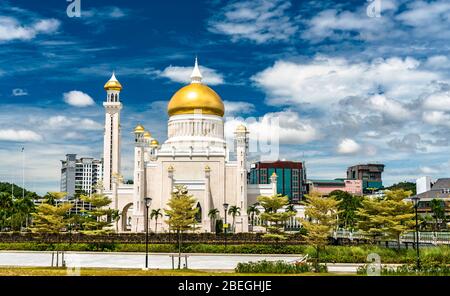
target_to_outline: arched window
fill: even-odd
[[[197,213],[195,215],[195,220],[199,223],[201,223],[202,219],[202,211],[200,203],[198,203],[196,208],[198,209]]]
[[[115,94],[115,102],[119,101],[118,100],[118,94]]]

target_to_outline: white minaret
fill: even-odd
[[[144,127],[140,123],[134,128],[135,140],[135,146],[134,169],[134,186],[133,209],[133,217],[134,223],[131,224],[135,226],[134,231],[140,231],[144,230],[143,225],[144,227],[144,205],[143,205],[146,188],[145,185],[146,181],[145,174],[145,149],[148,145],[148,141],[145,137],[145,131]]]
[[[120,91],[122,90],[122,86],[116,78],[114,72],[113,73],[109,81],[104,85],[107,95],[107,100],[102,104],[105,108],[105,118],[104,141],[104,152],[103,150],[104,165],[103,180],[104,190],[109,191],[113,189],[113,176],[116,174],[120,174],[120,110],[122,109],[122,105],[120,101]]]
[[[237,166],[237,170],[236,189],[238,194],[237,199],[237,205],[241,208],[240,212],[241,212],[240,218],[242,219],[242,227],[241,232],[248,232],[247,200],[247,171],[246,167],[247,163],[248,136],[247,127],[241,124],[236,129],[235,134],[236,144]]]

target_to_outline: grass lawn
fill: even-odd
[[[222,271],[209,271],[187,270],[177,270],[157,269],[153,269],[145,271],[140,269],[112,269],[104,268],[100,269],[96,268],[84,268],[80,270],[80,276],[268,276],[266,275],[275,276],[324,276],[347,275],[351,275],[355,276],[355,274],[314,273],[312,272],[297,274],[285,274],[241,273]],[[2,267],[0,270],[0,276],[64,276],[68,275],[67,269],[63,268],[31,267],[10,267],[6,268]]]

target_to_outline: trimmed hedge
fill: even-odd
[[[284,261],[272,261],[262,260],[262,261],[243,263],[238,263],[237,267],[235,268],[235,272],[240,273],[264,273],[287,274],[296,274],[300,273],[311,272],[316,269],[311,265],[313,264],[303,263],[296,264],[292,263],[288,263]],[[327,272],[327,266],[322,264],[317,269],[318,272]]]

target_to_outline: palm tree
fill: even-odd
[[[286,212],[290,212],[297,213],[297,209],[296,211],[294,204],[289,204],[288,206],[287,204],[286,211]]]
[[[233,219],[232,222],[233,227],[233,231],[234,233],[235,225],[235,217],[238,215],[240,215],[240,207],[234,206],[230,206],[229,211],[228,209],[228,214],[230,214],[231,215]]]
[[[252,231],[253,231],[254,221],[255,216],[259,215],[260,213],[259,209],[256,207],[260,204],[256,203],[248,207],[247,212],[249,216],[250,214],[251,220]]]
[[[151,212],[150,216],[150,220],[153,220],[151,219],[155,218],[155,233],[157,233],[157,222],[159,217],[163,217],[162,210],[163,209],[153,209]]]
[[[208,216],[211,220],[212,225],[216,226],[215,225],[215,222],[219,214],[219,210],[216,208],[211,209],[208,213]]]
[[[118,223],[121,217],[119,210],[112,210],[111,214],[111,218],[113,222],[114,220],[116,227],[116,233],[120,232],[119,231]]]
[[[444,220],[445,218],[445,206],[444,206],[442,201],[437,199],[432,199],[430,203],[431,210],[433,214],[435,221],[435,230],[437,230],[439,226],[439,221],[440,219]]]

